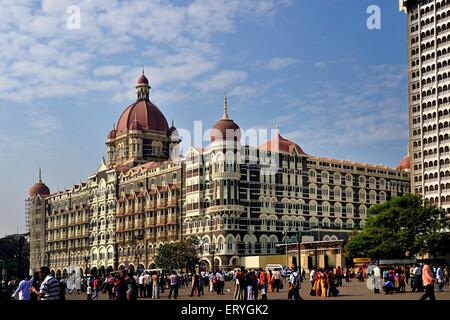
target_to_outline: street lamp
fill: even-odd
[[[298,269],[300,273],[301,276],[301,239],[302,241],[301,235],[301,231],[299,228],[297,236],[298,244]]]
[[[88,262],[90,260],[90,256],[86,255],[85,257],[84,255],[85,265],[85,272],[87,278],[88,272],[87,274]]]
[[[215,268],[215,254],[216,252],[215,245],[214,243],[210,243],[209,250],[209,251],[212,256],[212,271],[214,274]]]
[[[1,268],[2,272],[2,280],[5,281],[6,279],[5,280],[6,275],[5,262],[4,260],[0,260],[2,263],[2,270]]]
[[[283,237],[285,241],[285,252],[286,262],[286,266],[288,266],[288,238],[287,231],[284,231],[283,233],[284,237]]]

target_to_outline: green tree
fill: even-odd
[[[198,239],[194,237],[191,237],[179,242],[161,245],[155,258],[155,264],[159,267],[163,269],[181,269],[185,268],[189,270],[193,270],[198,262]]]
[[[444,211],[435,206],[423,203],[421,196],[410,194],[396,197],[382,204],[372,206],[368,211],[368,220],[363,230],[353,235],[345,247],[346,252],[349,257],[363,257],[367,256],[374,259],[387,258],[399,258],[412,257],[417,254],[423,254],[428,253],[432,255],[448,253],[450,249],[449,244],[449,220]]]

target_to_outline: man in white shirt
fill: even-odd
[[[281,280],[281,273],[279,269],[275,269],[273,272],[272,277],[274,280],[274,290],[276,287],[277,292],[279,292]]]
[[[144,284],[147,295],[149,298],[152,296],[152,283],[151,274],[150,276],[149,272],[146,272],[144,276]]]
[[[32,283],[32,280],[27,279],[23,279],[22,282],[21,280],[17,289],[12,296],[14,299],[17,294],[19,295],[19,300],[30,300],[30,287]]]
[[[381,285],[381,270],[378,265],[373,269],[374,283],[374,293],[379,293],[380,291],[379,292]]]
[[[174,292],[174,299],[177,299],[178,295],[178,277],[175,271],[174,270],[170,276],[169,275],[170,282],[170,286],[169,297],[169,301],[172,295],[172,292]]]
[[[146,298],[147,296],[144,280],[145,278],[145,274],[143,273],[141,273],[138,279],[139,289],[139,297],[142,298]]]
[[[301,282],[300,279],[301,275],[298,271],[297,267],[295,266],[289,278],[289,285],[288,300],[301,300],[300,293]]]

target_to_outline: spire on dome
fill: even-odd
[[[174,127],[174,120],[172,119],[171,123],[171,127]]]
[[[42,183],[42,178],[41,167],[39,167],[39,183]]]
[[[149,98],[149,92],[151,88],[149,84],[149,82],[146,76],[145,75],[144,69],[143,67],[141,76],[138,78],[136,86],[137,100],[148,100]]]
[[[229,119],[228,113],[227,98],[225,94],[224,99],[224,113],[222,119]]]

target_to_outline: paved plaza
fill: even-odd
[[[353,280],[348,283],[344,282],[342,287],[339,287],[340,293],[338,297],[329,297],[325,298],[309,295],[311,284],[307,281],[302,284],[301,295],[304,300],[385,300],[418,300],[423,293],[413,293],[408,285],[405,293],[396,293],[387,295],[383,293],[375,294],[373,290],[369,290],[365,282],[360,282]],[[200,297],[188,297],[192,288],[183,288],[179,289],[179,300],[233,300],[234,288],[232,280],[225,283],[224,295],[219,295],[215,292],[208,292],[205,287],[205,295]],[[285,283],[284,288],[278,292],[269,293],[268,300],[287,300],[287,283]],[[450,300],[450,287],[444,287],[444,292],[437,292],[437,284],[435,287],[436,300]],[[66,295],[66,300],[86,300],[86,293]],[[165,289],[159,300],[168,300],[169,289]],[[101,293],[100,300],[108,300],[108,294]],[[138,300],[153,300],[147,298],[143,299]]]

